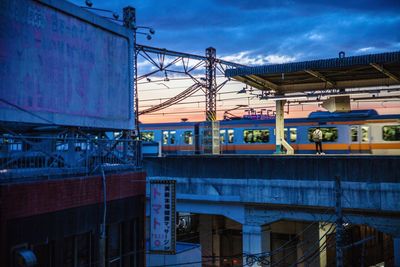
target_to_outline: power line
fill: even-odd
[[[157,98],[145,99],[139,100],[142,102],[155,101],[159,100],[163,100],[170,99],[170,97],[167,97],[163,98]],[[225,92],[217,93],[217,95],[234,94],[237,94],[238,91],[236,89],[235,91],[231,91]],[[196,95],[192,95],[187,98],[200,97],[204,97],[204,94],[197,95],[196,93]],[[179,87],[182,88],[188,88],[186,87]],[[225,100],[223,99],[219,100],[221,101]],[[162,89],[165,90],[169,90],[167,89]]]

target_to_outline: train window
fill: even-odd
[[[297,138],[297,128],[290,128],[290,141],[292,142],[296,142]]]
[[[164,145],[168,144],[168,142],[169,132],[167,131],[163,131],[163,143]]]
[[[383,126],[382,129],[382,137],[384,141],[399,141],[400,139],[400,125],[395,125],[391,126]]]
[[[358,142],[358,126],[352,126],[350,130],[351,142]]]
[[[175,144],[176,135],[176,131],[170,131],[170,144]]]
[[[187,144],[191,144],[189,145],[193,144],[193,135],[192,131],[185,131],[184,134],[184,143]]]
[[[362,138],[362,142],[369,142],[369,127],[367,126],[362,126],[361,128]]]
[[[244,134],[243,139],[245,143],[265,143],[269,142],[269,130],[253,130],[247,129],[249,130],[244,130]]]
[[[290,142],[296,142],[297,138],[297,129],[295,128],[291,128],[289,129],[290,131]],[[288,139],[287,138],[287,128],[284,128],[284,138],[287,142]]]
[[[320,130],[322,131],[323,140],[321,141],[326,142],[333,142],[337,141],[338,137],[338,129],[334,127],[328,127],[322,128],[321,126]],[[308,133],[308,140],[311,142],[313,142],[312,135],[313,131],[317,128],[309,128]]]
[[[225,143],[225,138],[226,130],[220,130],[220,142],[221,144]]]
[[[141,137],[141,140],[147,142],[155,141],[154,140],[154,132],[150,131],[144,131],[140,133]]]
[[[228,143],[233,143],[234,141],[234,130],[232,129],[228,129]]]

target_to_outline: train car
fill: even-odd
[[[358,110],[344,113],[334,113],[318,111],[310,113],[307,118],[285,119],[285,140],[293,147],[296,154],[315,154],[315,145],[310,135],[317,126],[323,131],[323,149],[326,154],[361,154],[400,154],[400,114],[386,115],[380,115],[374,110]],[[261,120],[248,118],[246,119],[220,121],[220,146],[221,154],[271,154],[276,152],[275,139],[275,118]],[[181,122],[174,123],[141,124],[141,137],[145,144],[149,142],[157,142],[161,148],[161,154],[201,154],[204,123],[200,122]]]

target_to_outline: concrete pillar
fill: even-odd
[[[320,247],[320,231],[319,224],[316,223],[312,225],[303,225],[302,234],[298,235],[297,254],[297,262],[296,266],[299,267],[307,267],[305,266],[319,267],[321,263],[320,253],[318,252]],[[307,228],[307,230],[304,229]],[[327,265],[322,265],[325,266]]]
[[[393,237],[393,241],[394,255],[394,261],[395,267],[400,267],[400,237]]]
[[[275,154],[284,154],[284,152],[282,152],[282,147],[285,147],[287,155],[288,154],[294,154],[294,150],[290,145],[284,138],[284,107],[286,100],[277,100],[276,103],[276,125],[275,129],[276,141],[276,149]],[[290,132],[288,131],[287,135],[290,135]]]
[[[275,153],[277,154],[281,154],[282,152],[282,141],[284,138],[284,105],[286,101],[287,100],[277,100],[276,103],[276,125],[275,129],[276,141],[276,149]]]
[[[250,225],[244,224],[242,229],[243,241],[243,266],[271,266],[268,264],[264,264],[260,265],[259,263],[260,257],[271,251],[271,232],[269,226],[264,227],[260,225]],[[270,262],[271,257],[266,257],[267,261]]]
[[[206,261],[208,263],[205,265],[212,262],[208,260],[210,260],[213,254],[213,237],[212,233],[213,221],[213,216],[211,215],[205,215],[201,214],[200,216],[199,214],[199,227],[200,241],[202,256],[202,260]]]
[[[217,233],[213,235],[213,255],[215,256],[215,260],[213,261],[212,262],[214,267],[216,267],[220,266],[221,253],[220,248],[221,238],[219,233],[217,231]]]

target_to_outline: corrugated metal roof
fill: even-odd
[[[339,68],[355,66],[360,65],[368,65],[371,63],[381,63],[400,62],[400,50],[395,52],[390,52],[378,54],[372,54],[359,56],[355,56],[340,58],[335,58],[318,60],[298,62],[279,64],[269,65],[250,67],[246,67],[226,70],[225,75],[229,77],[251,75],[259,75],[279,73],[287,73],[296,72],[308,69],[318,69]]]

